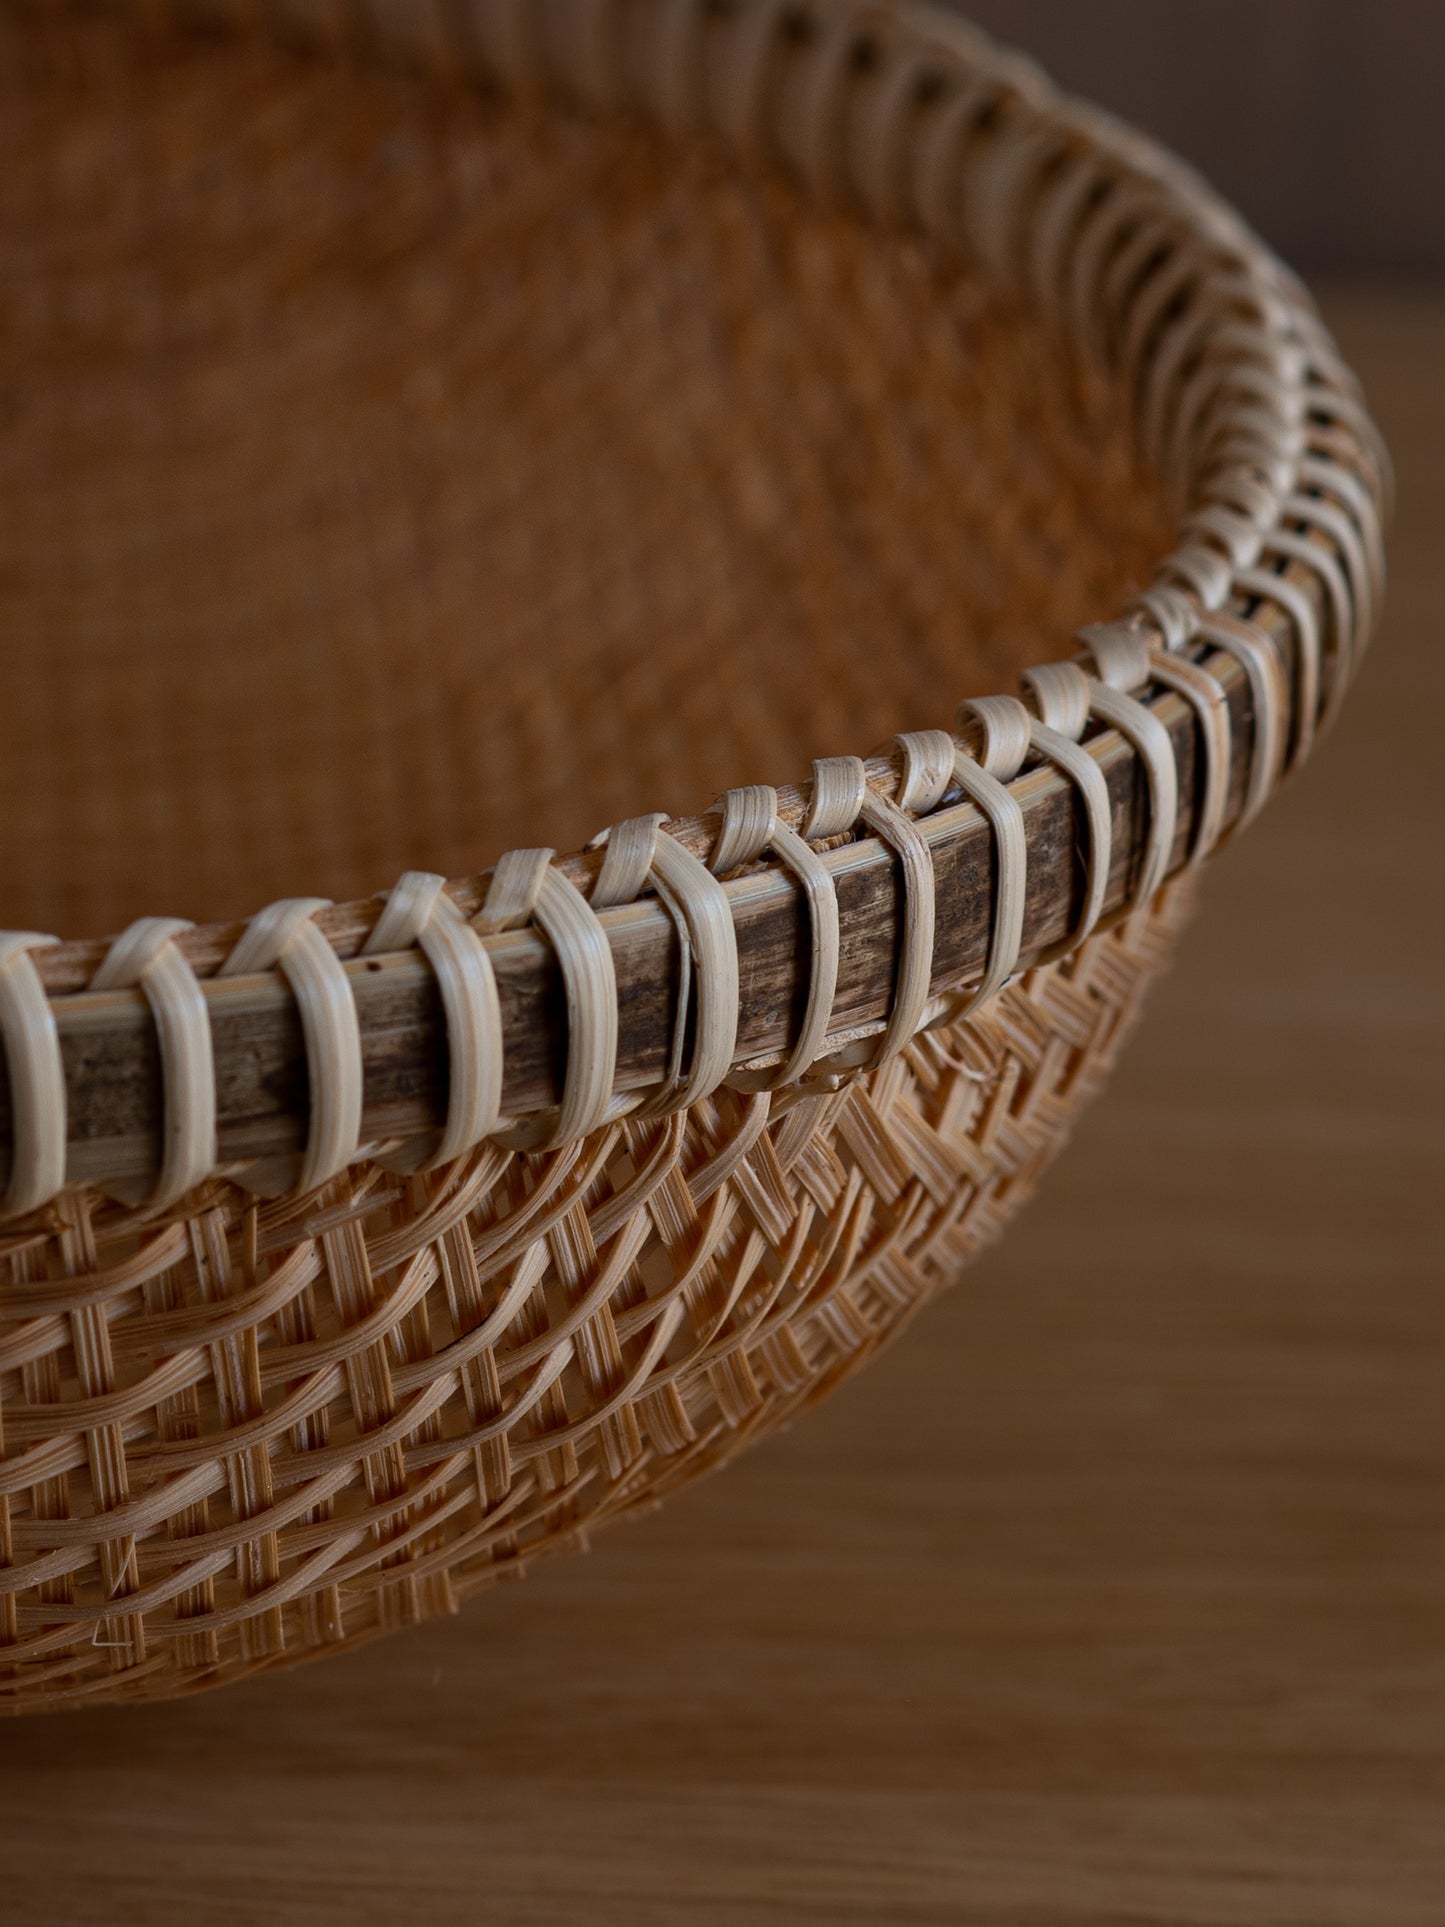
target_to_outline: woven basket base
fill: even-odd
[[[0,625],[7,641],[0,721],[0,853],[9,926],[95,936],[148,913],[227,921],[282,895],[368,896],[410,866],[466,876],[514,845],[570,848],[636,811],[703,809],[727,785],[806,779],[812,757],[871,749],[900,729],[947,725],[959,697],[996,690],[1148,579],[1173,530],[1157,478],[1141,474],[1122,404],[1086,415],[1056,340],[980,282],[784,189],[623,126],[529,115],[341,61],[300,61],[259,46],[150,37],[127,21],[0,9],[0,396]]]

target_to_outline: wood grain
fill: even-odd
[[[1445,1892],[1445,1300],[1441,1293],[1440,765],[1433,734],[1445,683],[1437,630],[1445,593],[1445,400],[1438,365],[1445,296],[1341,295],[1331,311],[1400,461],[1401,502],[1386,628],[1331,742],[1214,873],[1200,920],[1111,1090],[1006,1244],[836,1402],[661,1515],[450,1621],[293,1676],[184,1704],[20,1723],[0,1730],[0,1909],[9,1927],[64,1922],[961,1922],[973,1927],[1435,1927]]]

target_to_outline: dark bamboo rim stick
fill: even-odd
[[[153,1018],[140,991],[87,992],[83,987],[107,950],[105,942],[68,942],[36,955],[59,1031],[68,1098],[68,1181],[101,1184],[147,1177],[158,1168],[162,1125],[161,1066]],[[181,937],[181,948],[202,982],[212,1022],[221,1166],[298,1153],[305,1140],[308,1104],[304,1039],[291,994],[281,976],[212,979],[242,926],[208,924]],[[334,906],[317,920],[349,968],[364,1051],[364,1141],[377,1142],[439,1126],[447,1108],[447,1043],[441,1003],[430,969],[419,951],[366,960],[357,955],[384,901],[380,897]],[[782,1050],[791,1036],[806,984],[809,932],[801,894],[775,865],[727,882],[739,939],[741,989],[736,1065]],[[550,946],[531,930],[487,939],[498,983],[504,1034],[504,1107],[511,1116],[541,1111],[558,1099],[567,1044],[561,982]],[[892,998],[901,903],[894,858],[871,837],[828,852],[846,932],[830,1041],[882,1021]],[[677,1020],[676,930],[655,899],[604,911],[620,997],[617,1090],[655,1088],[663,1079]],[[993,887],[993,833],[972,803],[958,802],[919,824],[933,858],[938,895],[933,994],[956,992],[979,975],[988,945]],[[1051,766],[1033,769],[1011,785],[1026,818],[1028,890],[1021,966],[1032,963],[1068,939],[1077,909],[1082,812],[1076,787]],[[1110,729],[1086,744],[1108,781],[1115,834],[1105,913],[1117,917],[1127,905],[1148,819],[1147,785],[1141,761],[1118,733]],[[1180,696],[1161,691],[1149,705],[1172,739],[1180,784],[1180,810],[1170,872],[1188,862],[1199,805],[1197,722]],[[1189,652],[1206,663],[1226,693],[1233,727],[1227,825],[1239,816],[1255,742],[1250,685],[1236,659],[1205,647]],[[1273,638],[1291,680],[1296,646],[1292,625],[1278,607],[1235,604]],[[672,830],[700,856],[711,849],[717,818],[703,815],[675,822]],[[0,1179],[10,1158],[10,1092],[0,1063]],[[480,907],[486,874],[449,886],[465,912]],[[562,859],[568,874],[585,887],[601,859],[589,853]],[[1280,573],[1320,603],[1315,573],[1294,561]],[[894,765],[874,757],[869,778],[887,790],[897,786]],[[779,804],[790,821],[802,816],[803,792],[782,790]]]

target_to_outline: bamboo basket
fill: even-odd
[[[12,1711],[164,1696],[263,1671],[421,1621],[712,1469],[863,1364],[1009,1220],[1106,1070],[1213,848],[1253,815],[1338,709],[1379,604],[1387,463],[1356,388],[1300,286],[1188,170],[938,10],[843,0],[164,0],[89,6],[0,4],[3,287],[0,786],[4,841],[0,995],[0,1700]]]

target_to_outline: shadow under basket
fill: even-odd
[[[1185,168],[940,12],[850,0],[498,0],[0,4],[0,621],[6,641],[0,735],[0,1704],[13,1711],[168,1695],[284,1665],[420,1621],[713,1468],[863,1364],[1009,1220],[1105,1071],[1190,899],[1193,871],[1303,757],[1343,696],[1379,604],[1388,465],[1353,382],[1299,285]]]

